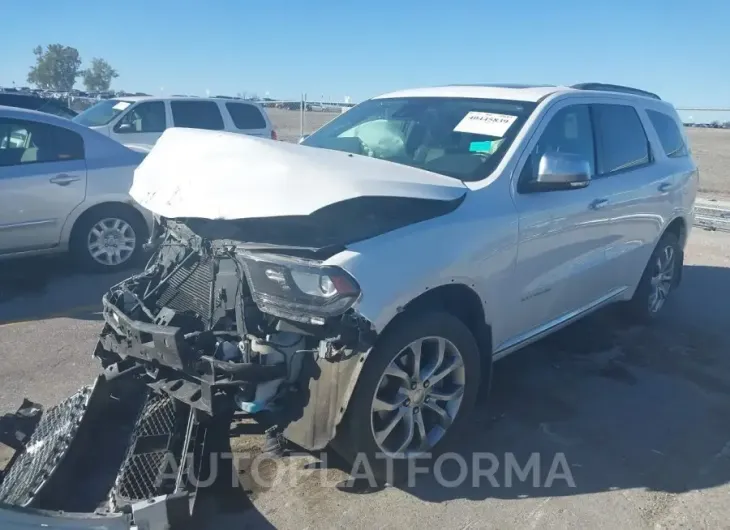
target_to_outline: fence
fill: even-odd
[[[352,102],[344,102],[308,101],[305,93],[300,100],[275,100],[271,99],[259,100],[250,100],[258,103],[265,107],[267,113],[272,121],[280,139],[286,141],[296,142],[303,136],[312,132],[353,106]],[[99,101],[99,99],[79,96],[68,96],[63,99],[69,107],[77,112],[81,112]]]
[[[730,128],[730,108],[720,107],[713,108],[711,107],[678,107],[677,109],[684,123],[688,125],[708,125],[718,127],[724,126],[726,129]]]

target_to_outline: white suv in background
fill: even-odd
[[[232,98],[214,98],[174,97],[160,98],[148,96],[140,96],[103,100],[73,118],[75,122],[93,129],[125,145],[152,146],[167,128],[180,127],[233,132],[266,138],[277,139],[276,133],[271,122],[263,108],[255,102]]]

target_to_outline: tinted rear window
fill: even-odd
[[[597,144],[597,171],[599,175],[604,175],[627,170],[644,165],[651,161],[649,145],[642,123],[636,111],[632,106],[621,105],[598,104],[593,106]]]
[[[230,102],[226,103],[226,107],[236,128],[241,129],[265,129],[267,126],[265,119],[259,109],[255,106],[243,103],[234,103]]]
[[[224,127],[223,120],[217,103],[210,101],[171,101],[171,107],[174,127],[183,127],[213,130],[222,130]]]
[[[661,112],[651,110],[647,110],[647,114],[660,139],[664,151],[668,157],[674,158],[683,157],[688,155],[688,150],[681,132],[675,120],[671,117]]]

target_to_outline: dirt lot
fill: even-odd
[[[687,130],[693,152],[700,169],[700,191],[707,196],[715,196],[730,197],[730,130],[691,128]],[[297,141],[300,136],[300,113],[296,111],[288,111],[280,109],[267,109],[281,139],[289,141]],[[340,114],[329,112],[306,112],[305,117],[305,132],[310,133]]]
[[[210,529],[269,528],[404,528],[416,522],[422,528],[729,528],[730,516],[730,384],[730,337],[728,301],[730,297],[730,235],[694,230],[688,249],[684,283],[674,297],[662,322],[652,328],[622,326],[614,311],[607,311],[497,363],[490,402],[483,402],[463,440],[453,449],[469,463],[474,453],[490,452],[504,465],[505,454],[512,453],[522,467],[535,452],[542,462],[538,487],[530,481],[507,485],[500,471],[496,487],[484,478],[474,487],[471,476],[461,487],[444,487],[426,474],[411,488],[368,489],[343,483],[349,476],[332,456],[327,459],[330,469],[312,455],[286,461],[297,471],[297,483],[285,479],[269,488],[257,488],[253,498],[239,489],[224,492],[211,505]],[[16,408],[24,395],[50,405],[90,381],[98,369],[89,358],[100,327],[97,303],[102,293],[116,278],[72,274],[53,262],[33,261],[22,266],[25,273],[33,266],[42,279],[30,285],[15,285],[4,270],[5,299],[0,304],[0,320],[17,322],[0,325],[0,413]],[[232,444],[236,451],[256,451],[262,439],[253,425],[238,426]],[[560,453],[565,457],[576,487],[559,480],[543,488],[551,464]],[[452,480],[456,472],[446,467],[443,474]]]
[[[287,141],[296,141],[300,138],[301,124],[301,115],[299,111],[290,111],[282,109],[268,108],[266,111],[272,121],[275,128],[280,139]],[[310,133],[342,113],[310,111],[305,113],[305,117],[304,130],[305,134]]]
[[[719,195],[725,198],[730,197],[730,130],[718,129],[688,128],[687,130],[692,149],[700,170],[700,191],[707,195]]]

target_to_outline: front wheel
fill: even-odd
[[[434,457],[445,450],[467,419],[475,404],[480,380],[480,355],[475,339],[467,327],[458,318],[446,313],[435,312],[407,316],[384,336],[368,358],[359,379],[345,418],[346,459],[362,465],[365,460],[377,480],[384,482],[403,481],[409,460],[427,455]]]
[[[660,313],[664,307],[668,297],[678,280],[682,263],[681,255],[682,251],[677,236],[673,233],[666,233],[662,237],[649,260],[633,298],[628,303],[629,315],[635,322],[646,323],[653,321]]]

